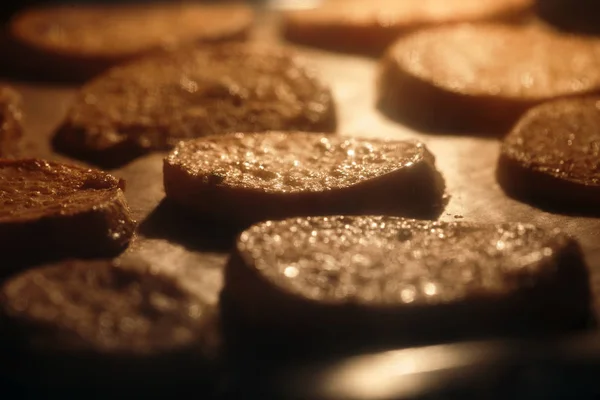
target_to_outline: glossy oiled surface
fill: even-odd
[[[326,135],[306,133],[289,133],[271,132],[258,134],[244,134],[240,133],[222,136],[218,136],[180,143],[165,161],[169,166],[182,169],[191,176],[204,181],[214,181],[220,185],[243,189],[254,189],[266,192],[283,193],[327,191],[349,187],[418,164],[430,156],[422,144],[418,142],[347,138],[335,135]]]
[[[183,347],[200,348],[208,312],[206,305],[190,292],[186,292],[171,279],[153,273],[150,266],[138,260],[132,259],[120,262],[100,261],[69,261],[30,270],[10,279],[2,288],[3,313],[9,317],[14,325],[23,330],[23,338],[34,344],[36,340],[43,341],[49,350],[90,351],[104,353],[157,353]]]
[[[524,167],[565,180],[588,186],[600,186],[600,97],[582,99],[564,100],[541,105],[527,114],[506,138],[503,144],[503,154],[519,163]]]
[[[600,72],[597,68],[600,58],[600,40],[554,33],[538,26],[528,26],[520,28],[486,24],[444,27],[418,33],[400,40],[392,48],[388,56],[398,70],[449,92],[476,96],[490,96],[520,100],[541,100],[570,95],[583,94],[597,91],[600,87]]]
[[[117,148],[124,143],[130,143],[135,150],[126,151],[119,157],[132,160],[140,152],[170,148],[180,140],[226,132],[259,132],[269,130],[293,130],[329,132],[335,129],[335,110],[330,91],[305,64],[280,48],[260,46],[229,45],[213,49],[186,49],[154,59],[145,60],[114,68],[83,87],[59,135],[62,149],[79,157],[86,152],[102,152]]]
[[[272,285],[294,296],[326,303],[355,303],[369,305],[435,304],[473,299],[483,299],[506,295],[557,278],[558,271],[564,267],[559,260],[567,252],[571,252],[570,239],[556,230],[544,230],[525,224],[480,225],[461,222],[433,222],[374,216],[333,217],[312,217],[260,223],[243,232],[236,247],[247,266]]]
[[[31,220],[45,216],[69,215],[78,212],[90,210],[95,207],[100,207],[111,201],[121,192],[119,179],[101,171],[46,161],[38,159],[26,159],[28,160],[0,161],[0,223],[17,220]]]
[[[548,213],[508,198],[496,183],[495,172],[500,146],[499,140],[479,138],[418,133],[397,123],[389,121],[376,110],[374,93],[377,64],[375,60],[303,50],[325,81],[332,85],[334,95],[339,105],[340,133],[348,136],[357,135],[380,138],[422,140],[436,157],[436,166],[443,173],[451,199],[441,219],[455,222],[460,215],[462,221],[494,223],[518,222],[531,223],[550,229],[558,227],[579,239],[592,272],[592,279],[597,279],[593,290],[600,295],[600,218],[582,216],[576,217]],[[153,262],[157,267],[167,271],[184,271],[186,284],[202,289],[207,301],[215,302],[222,285],[222,273],[231,241],[226,245],[214,242],[217,237],[227,237],[221,228],[179,217],[163,204],[162,164],[165,153],[157,153],[140,158],[112,173],[127,180],[127,197],[135,218],[141,222],[138,237],[129,250]],[[26,117],[24,122],[30,144],[28,152],[54,158],[61,158],[50,152],[48,143],[53,132],[61,122],[76,94],[76,87],[24,84],[16,85],[24,96]],[[256,36],[267,40],[272,37],[273,25],[267,21]]]

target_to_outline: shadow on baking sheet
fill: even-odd
[[[80,84],[86,81],[84,79],[72,79],[72,78],[56,76],[38,72],[40,71],[30,70],[8,64],[0,65],[0,80],[9,81],[13,83],[30,83],[45,84],[68,85]],[[1,46],[0,51],[2,51]]]
[[[600,208],[596,200],[600,195],[600,190],[589,187],[587,191],[582,191],[577,186],[546,175],[512,167],[510,164],[497,167],[495,174],[497,181],[505,194],[512,199],[549,213],[571,217],[584,217],[600,218]]]
[[[109,388],[98,386],[89,386],[78,384],[67,387],[59,387],[20,382],[16,382],[8,378],[0,377],[0,386],[3,395],[2,399],[15,400],[52,399],[75,400],[81,399],[92,400],[123,399],[178,399],[189,398],[191,393],[197,393],[199,398],[207,400],[218,400],[216,390],[210,384],[172,384],[167,382],[149,387],[145,385],[114,385]]]
[[[66,65],[56,68],[51,67],[46,60],[40,59],[39,55],[31,53],[21,46],[18,46],[9,36],[4,29],[0,28],[0,51],[3,55],[3,61],[0,65],[0,79],[13,81],[43,83],[70,84],[83,83],[98,71],[89,72],[87,71],[83,74],[73,70],[72,65]]]
[[[542,21],[551,25],[555,28],[571,33],[577,34],[594,35],[600,35],[600,3],[593,0],[538,0],[536,3],[536,13]]]
[[[504,190],[504,193],[510,198],[514,200],[528,205],[532,207],[548,213],[567,217],[580,218],[600,218],[600,208],[594,207],[584,207],[568,206],[553,204],[544,199],[538,198],[533,198],[525,197],[520,194],[512,192],[508,190]]]
[[[177,243],[191,250],[202,251],[229,252],[241,228],[225,222],[192,216],[187,212],[167,199],[163,199],[159,204],[139,226],[138,230],[140,234],[149,238],[170,240]]]
[[[492,322],[496,314],[491,317],[490,323],[475,327],[476,324],[468,323],[468,330],[455,323],[455,317],[447,317],[448,308],[444,307],[439,310],[417,307],[410,311],[417,315],[438,315],[433,321],[438,321],[438,329],[433,329],[426,324],[412,330],[394,328],[393,319],[388,319],[389,315],[373,313],[368,320],[356,319],[356,323],[348,319],[348,329],[330,326],[324,321],[313,320],[317,326],[309,327],[316,330],[309,333],[300,324],[292,330],[282,329],[276,325],[264,326],[244,316],[231,298],[225,288],[220,295],[220,306],[223,330],[226,345],[226,356],[234,368],[240,368],[244,375],[250,377],[252,373],[258,373],[304,362],[311,362],[335,359],[361,353],[382,351],[386,349],[416,347],[478,340],[519,339],[533,339],[562,337],[566,332],[573,333],[591,332],[597,328],[597,322],[590,309],[589,315],[581,315],[573,320],[573,324],[566,330],[554,330],[533,325],[514,325],[503,323],[498,318],[499,325]],[[387,324],[388,329],[380,329]]]
[[[101,252],[85,253],[75,253],[70,250],[51,251],[47,249],[32,248],[29,252],[23,251],[17,251],[9,254],[6,248],[0,265],[0,283],[17,274],[29,269],[43,265],[57,263],[64,260],[71,259],[76,259],[87,260],[117,257],[127,249],[128,243],[122,247],[110,250],[106,250]]]
[[[488,131],[478,131],[465,126],[456,125],[452,126],[443,122],[438,121],[435,115],[419,115],[408,109],[393,109],[380,101],[376,105],[377,110],[386,118],[392,122],[399,123],[415,130],[422,134],[436,136],[474,137],[481,138],[501,138],[507,134],[513,125],[497,126],[494,130]]]

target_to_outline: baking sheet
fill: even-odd
[[[600,317],[600,218],[552,214],[508,198],[496,183],[495,170],[500,142],[494,138],[459,136],[418,132],[386,118],[375,109],[375,82],[377,70],[377,60],[302,48],[298,48],[299,53],[313,65],[324,80],[332,86],[338,109],[340,135],[403,139],[417,139],[423,141],[435,155],[437,166],[444,176],[451,199],[441,219],[496,223],[511,221],[533,223],[543,227],[559,227],[578,238],[584,251],[592,276],[596,315]],[[126,195],[135,218],[140,224],[137,236],[127,251],[137,253],[165,271],[184,277],[181,283],[200,289],[207,301],[216,304],[222,284],[222,273],[233,234],[224,226],[187,218],[163,201],[162,162],[165,153],[156,153],[138,159],[111,173],[126,180]],[[65,115],[77,90],[77,85],[32,83],[5,80],[21,93],[24,101],[25,155],[64,161],[65,157],[52,153],[48,140]],[[261,18],[254,39],[276,42],[276,17],[269,13]]]

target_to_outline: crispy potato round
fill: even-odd
[[[124,182],[104,172],[75,166],[34,159],[23,160],[0,160],[0,248],[4,257],[16,259],[31,257],[47,258],[58,257],[85,257],[114,255],[125,248],[133,235],[135,222],[132,218],[123,192]],[[10,267],[10,261],[3,266]]]
[[[443,210],[445,203],[443,178],[435,168],[434,157],[423,144],[409,141],[347,138],[309,133],[290,133],[270,132],[261,134],[235,134],[214,136],[181,143],[166,159],[164,165],[164,181],[167,198],[200,215],[244,225],[263,220],[305,215],[352,214],[382,213],[434,219]]]
[[[588,37],[577,37],[554,32],[538,26],[520,28],[485,24],[445,27],[423,31],[399,40],[390,49],[382,61],[379,79],[379,106],[389,115],[429,129],[464,131],[478,133],[506,133],[526,110],[542,102],[558,98],[598,92],[600,88],[600,40]]]
[[[8,27],[12,39],[16,42],[16,51],[24,67],[35,68],[63,78],[86,78],[118,63],[159,50],[168,49],[192,43],[210,43],[245,38],[253,22],[253,12],[248,6],[241,4],[218,5],[153,3],[149,4],[58,5],[27,9],[14,17]]]
[[[263,346],[274,349],[280,346],[298,349],[337,346],[352,343],[381,344],[388,341],[403,345],[442,340],[454,340],[472,337],[537,334],[583,327],[590,316],[590,293],[587,270],[577,243],[565,234],[519,223],[492,225],[463,222],[430,222],[378,216],[331,216],[300,218],[262,222],[241,233],[227,266],[223,298],[230,309],[229,316],[240,324],[234,332],[254,332],[258,338],[268,337]]]
[[[517,21],[527,14],[532,4],[532,0],[378,0],[371,1],[356,0],[326,0],[323,4],[311,9],[293,10],[284,12],[283,17],[284,34],[287,39],[299,43],[336,50],[372,54],[380,54],[398,37],[426,27],[459,22],[485,21]]]
[[[271,130],[295,130],[329,132],[336,129],[336,113],[331,91],[293,54],[283,49],[253,45],[223,45],[211,49],[193,48],[142,60],[112,69],[89,83],[82,88],[65,121],[56,134],[54,144],[59,151],[105,166],[120,165],[150,151],[171,149],[179,140],[237,131],[256,132]]]
[[[597,212],[600,204],[600,97],[559,100],[541,105],[529,111],[519,122],[504,140],[497,170],[498,180],[508,194],[541,206],[559,210],[583,212]]]

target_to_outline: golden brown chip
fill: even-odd
[[[132,237],[135,225],[123,193],[124,182],[104,172],[75,166],[34,159],[0,161],[0,248],[4,257],[15,259],[34,257],[106,256],[115,254],[124,248]],[[11,268],[8,261],[3,267]]]
[[[327,0],[315,8],[289,11],[283,13],[283,24],[284,34],[289,40],[309,45],[337,50],[375,54],[379,54],[400,36],[425,27],[451,23],[490,20],[514,21],[524,16],[532,5],[532,0],[376,0],[372,1],[358,0]]]
[[[447,27],[423,31],[399,40],[389,51],[381,63],[381,73],[379,79],[379,102],[382,109],[391,115],[430,129],[470,131],[480,133],[505,133],[527,109],[542,102],[558,98],[598,92],[600,88],[600,39],[565,35],[536,26],[521,28],[496,25],[479,24]]]
[[[244,225],[263,220],[305,215],[352,214],[378,213],[432,218],[440,214],[444,206],[444,180],[435,168],[434,158],[422,143],[396,140],[359,139],[309,133],[290,133],[271,132],[259,134],[234,134],[215,136],[184,142],[177,146],[164,162],[164,181],[167,198],[202,216],[215,218]]]
[[[505,190],[513,196],[552,208],[582,212],[598,212],[600,205],[600,98],[592,98],[559,100],[538,106],[527,113],[504,140],[497,172],[499,181]]]
[[[584,326],[589,315],[590,301],[588,273],[578,245],[574,240],[558,231],[541,229],[527,224],[510,223],[497,225],[462,222],[430,222],[378,216],[331,216],[300,218],[265,222],[252,226],[240,235],[227,267],[223,296],[231,310],[230,315],[249,330],[258,330],[258,336],[279,337],[275,342],[264,343],[267,347],[314,348],[323,342],[335,346],[357,340],[372,344],[387,341],[404,344],[436,340],[453,340],[476,336],[525,334],[565,330]]]
[[[15,16],[8,27],[11,35],[24,52],[22,63],[31,68],[38,64],[38,69],[55,72],[63,77],[86,77],[99,72],[114,64],[158,50],[174,48],[184,44],[216,42],[244,38],[253,22],[253,11],[244,4],[208,5],[175,2],[138,5],[62,5],[28,9]]]
[[[104,165],[119,165],[147,152],[170,149],[180,140],[230,132],[260,132],[269,130],[333,132],[336,127],[336,114],[331,92],[302,61],[284,49],[251,45],[225,45],[209,49],[198,48],[179,51],[163,56],[149,58],[112,69],[89,83],[82,88],[64,123],[57,133],[54,142],[57,149],[70,155]]]

